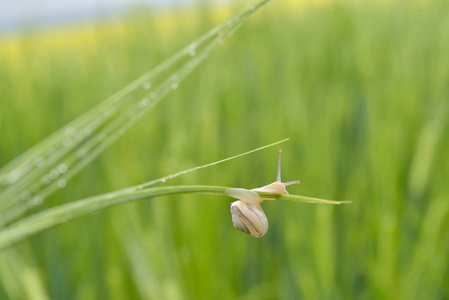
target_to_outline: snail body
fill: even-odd
[[[262,237],[268,231],[268,220],[261,207],[260,204],[263,200],[275,200],[275,198],[260,197],[257,192],[266,192],[280,195],[288,193],[286,186],[299,183],[299,181],[295,181],[284,183],[281,182],[280,170],[281,162],[281,149],[279,149],[278,168],[276,181],[268,185],[250,190],[239,188],[231,188],[226,190],[225,194],[231,197],[239,199],[239,201],[231,202],[230,208],[234,227],[243,232],[251,235],[255,237]]]

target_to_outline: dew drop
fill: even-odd
[[[151,92],[150,97],[152,100],[156,100],[158,97],[157,93],[152,93]]]
[[[189,50],[189,55],[192,57],[196,55],[196,50],[197,49],[193,48]]]
[[[48,175],[44,175],[40,180],[40,181],[42,185],[46,185],[50,183],[51,180],[50,179]]]
[[[59,173],[57,169],[54,169],[50,171],[49,176],[51,180],[54,180],[59,177]]]
[[[64,133],[67,135],[73,134],[72,133],[76,130],[72,127],[69,127],[65,129]]]
[[[40,196],[35,196],[32,200],[33,204],[36,205],[41,205],[43,202],[43,198]]]
[[[147,98],[145,98],[141,100],[138,105],[140,107],[138,108],[143,108],[147,106],[149,103],[149,99]]]
[[[178,83],[174,82],[173,84],[172,82],[171,88],[174,90],[178,88]]]
[[[67,184],[67,181],[64,179],[60,179],[57,183],[58,188],[65,188]]]
[[[171,77],[171,80],[175,82],[179,80],[178,76],[175,74],[174,73]]]
[[[149,90],[147,89],[151,88],[151,82],[147,81],[145,82],[144,82],[142,87],[144,88],[142,89]]]
[[[60,174],[67,172],[68,168],[66,164],[59,164],[57,168],[59,173],[62,173]]]
[[[15,171],[7,175],[7,180],[8,184],[12,184],[16,182],[22,177],[22,173],[19,171]]]
[[[77,153],[78,157],[82,158],[82,157],[86,156],[87,152],[87,149],[85,148],[83,148],[77,151]]]
[[[164,177],[162,180],[161,178],[161,182],[164,182],[162,183],[166,182],[166,180]]]

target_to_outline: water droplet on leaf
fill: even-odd
[[[57,183],[58,188],[62,188],[66,187],[67,181],[64,179],[60,179]]]

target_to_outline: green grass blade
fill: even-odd
[[[230,187],[215,186],[187,185],[185,186],[178,186],[156,187],[145,189],[131,191],[127,189],[79,200],[46,210],[23,219],[0,231],[0,250],[28,237],[49,228],[88,214],[102,210],[109,207],[141,199],[146,199],[166,195],[195,193],[219,195],[225,195],[225,191]],[[321,204],[339,204],[344,202],[332,201],[293,195],[283,195],[277,198],[279,199]],[[258,193],[262,196],[276,197],[276,194],[266,193]]]
[[[277,145],[284,142],[289,140],[289,138],[287,138],[261,147],[227,158],[211,163],[200,166],[199,166],[170,175],[154,180],[148,182],[143,184],[136,187],[134,188],[144,188],[158,183],[162,183],[168,181],[166,180],[172,179],[185,174],[215,165],[231,160],[237,158],[259,151],[272,146]]]

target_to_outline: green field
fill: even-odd
[[[271,226],[266,235],[258,240],[233,228],[228,205],[233,199],[209,195],[166,196],[117,206],[48,230],[0,252],[0,299],[367,299],[449,299],[449,4],[445,1],[324,1],[320,3],[276,0],[255,15],[170,94],[114,144],[33,212],[93,195],[123,188],[237,154],[290,136],[290,141],[283,144],[283,180],[301,180],[301,185],[288,187],[291,194],[338,200],[353,200],[352,204],[333,206],[277,201],[262,204]],[[167,13],[138,12],[118,19],[55,29],[37,30],[0,38],[0,167],[149,70],[248,3],[244,2],[228,7],[196,6]],[[276,147],[176,178],[169,184],[198,184],[254,188],[273,182],[276,174],[277,152]]]

